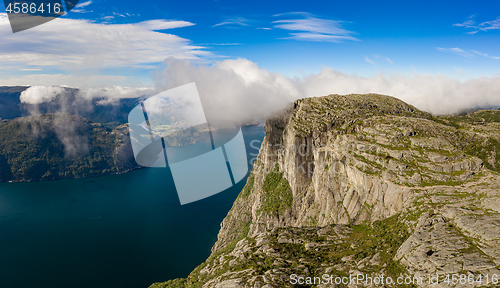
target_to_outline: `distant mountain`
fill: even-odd
[[[23,110],[20,99],[19,99],[22,92],[29,87],[23,86],[16,86],[14,87],[0,87],[0,119],[11,119],[23,116]]]
[[[0,181],[18,181],[49,180],[67,178],[80,178],[122,173],[139,167],[134,159],[128,134],[128,124],[123,124],[111,129],[99,123],[95,123],[77,116],[66,114],[45,114],[36,116],[22,117],[0,123]]]
[[[0,87],[0,119],[11,119],[35,115],[61,112],[85,118],[93,122],[104,123],[115,123],[120,124],[127,123],[128,114],[142,99],[141,97],[135,98],[125,98],[112,100],[104,97],[100,97],[89,99],[79,96],[79,89],[73,88],[64,88],[65,92],[64,95],[58,95],[51,101],[35,105],[21,102],[20,97],[22,92],[30,87],[24,86],[16,86],[14,87]]]
[[[0,181],[26,181],[99,176],[125,172],[139,167],[134,159],[130,143],[127,120],[129,112],[140,102],[141,98],[110,99],[103,97],[91,98],[81,97],[79,89],[72,88],[63,88],[64,93],[57,95],[50,101],[35,105],[21,102],[20,96],[28,87],[15,86],[17,87],[0,87]]]

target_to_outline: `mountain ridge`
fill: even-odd
[[[150,287],[292,287],[290,275],[309,277],[320,276],[324,273],[343,276],[359,272],[372,275],[425,277],[431,274],[460,273],[475,275],[499,275],[500,253],[498,239],[492,235],[500,231],[500,211],[497,207],[500,187],[499,111],[444,117],[433,116],[395,98],[376,94],[351,94],[299,99],[281,114],[267,120],[265,129],[266,135],[247,183],[223,222],[211,256],[185,279],[179,279],[154,284]],[[333,285],[314,285],[314,287],[338,287]],[[452,245],[445,239],[455,239]]]
[[[122,124],[127,123],[128,113],[145,98],[144,96],[131,98],[118,98],[114,99],[109,97],[92,97],[90,98],[79,95],[81,90],[77,88],[55,86],[64,89],[64,93],[58,93],[54,95],[53,99],[48,99],[42,103],[34,104],[26,103],[21,101],[21,94],[31,86],[0,86],[0,120],[4,119],[8,120],[17,118],[43,114],[60,113],[65,113],[89,119],[90,121],[102,123],[117,123]]]
[[[68,114],[57,113],[16,118],[12,120],[0,122],[0,181],[28,181],[91,177],[122,173],[139,168],[134,159],[130,142],[127,124],[123,124],[111,129],[99,123],[92,122],[84,118]]]

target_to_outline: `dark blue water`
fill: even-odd
[[[148,287],[151,283],[186,276],[209,256],[211,247],[215,242],[220,225],[246,181],[246,178],[227,190],[198,202],[181,206],[178,199],[172,177],[167,169],[148,168],[118,175],[95,178],[25,183],[0,183],[0,288],[28,287],[53,288]],[[256,154],[260,142],[249,143],[253,140],[261,141],[264,135],[263,127],[243,127],[248,153]]]

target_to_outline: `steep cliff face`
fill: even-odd
[[[487,119],[479,116],[434,117],[392,97],[370,94],[366,95],[336,95],[298,100],[280,115],[268,120],[265,128],[266,136],[246,185],[223,222],[211,257],[187,278],[153,285],[153,287],[289,287],[291,274],[315,277],[323,274],[344,275],[356,272],[380,275],[409,275],[426,276],[430,273],[454,273],[468,271],[474,275],[500,273],[496,266],[500,263],[500,250],[497,241],[500,230],[498,209],[495,204],[499,195],[500,181],[498,170],[500,125],[496,119],[497,112]],[[450,237],[455,239],[453,246],[446,242]]]
[[[451,143],[445,136],[455,137],[456,128],[434,122],[433,117],[397,99],[378,95],[349,95],[299,100],[281,116],[266,121],[266,134],[247,188],[251,192],[238,198],[232,210],[222,224],[218,242],[213,249],[216,253],[237,235],[236,223],[250,222],[249,237],[276,227],[325,226],[331,224],[359,224],[366,220],[370,222],[387,218],[399,212],[411,196],[411,186],[437,184],[441,182],[466,180],[482,168],[482,159],[467,156]],[[267,180],[272,182],[269,172],[282,174],[289,185],[291,194],[274,195],[263,188]],[[276,209],[265,210],[271,201],[282,202],[284,207],[277,214]],[[291,197],[294,201],[286,201],[286,197]],[[449,176],[447,172],[458,175]]]

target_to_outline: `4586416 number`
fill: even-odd
[[[9,3],[6,9],[7,13],[22,14],[46,14],[44,13],[51,14],[58,14],[64,12],[61,4],[57,3],[39,3],[41,4],[33,3],[29,3],[23,2],[25,3]]]

